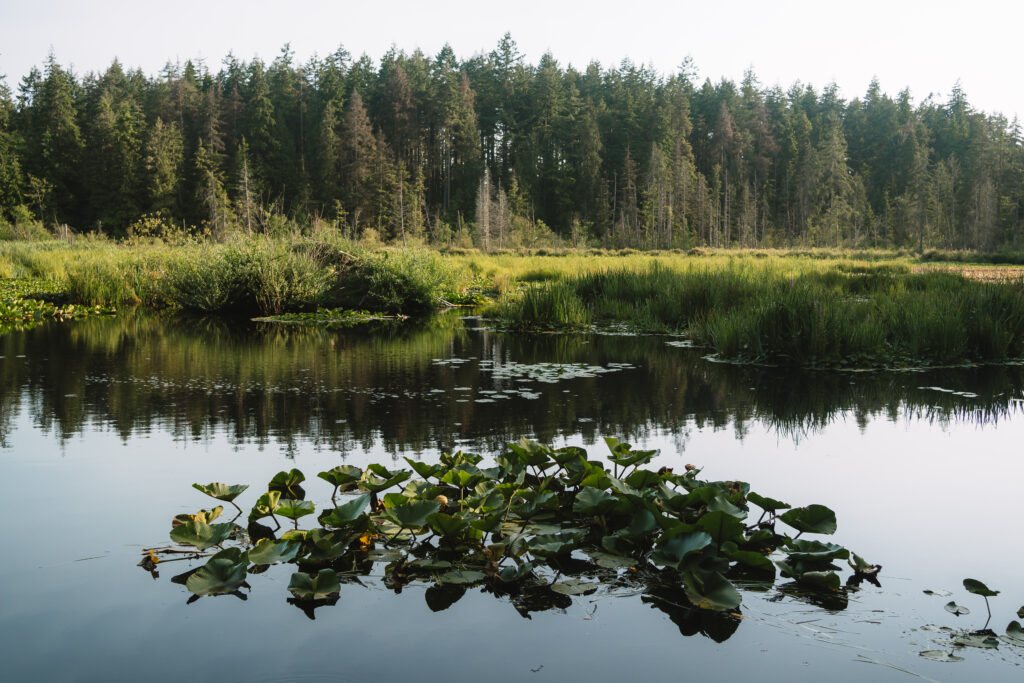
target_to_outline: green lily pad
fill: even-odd
[[[370,494],[363,494],[337,507],[325,516],[322,521],[326,525],[339,527],[350,523],[358,519],[362,516],[367,505],[370,499]]]
[[[303,572],[297,572],[293,574],[289,583],[288,589],[296,598],[308,600],[325,599],[338,594],[340,590],[340,582],[339,575],[332,569],[326,568],[320,570],[315,577]]]
[[[832,534],[838,529],[834,511],[822,505],[813,504],[808,506],[788,510],[778,518],[798,531],[807,533]]]
[[[407,504],[394,506],[386,510],[383,515],[401,527],[412,529],[426,526],[428,516],[438,511],[440,507],[439,503],[432,501],[417,501]]]
[[[459,517],[453,516],[438,512],[436,512],[427,516],[426,520],[431,530],[439,536],[449,538],[459,537],[469,527],[468,523]]]
[[[359,483],[360,488],[376,493],[379,493],[400,483],[410,477],[411,473],[407,471],[401,471],[386,478],[377,476],[368,468]]]
[[[630,557],[612,554],[595,550],[584,551],[599,566],[604,568],[613,569],[632,567],[637,565],[637,561]]]
[[[954,640],[954,645],[960,647],[974,647],[982,649],[993,649],[998,647],[999,642],[996,637],[983,633],[973,633],[969,634],[960,634]]]
[[[746,497],[748,501],[769,512],[774,512],[778,510],[792,508],[789,504],[770,498],[762,496],[754,492],[749,492]]]
[[[678,567],[690,553],[697,552],[711,544],[713,539],[710,535],[701,531],[673,537],[660,544],[651,555],[651,561],[658,565],[665,566]]]
[[[715,511],[704,514],[696,523],[697,528],[708,533],[714,541],[718,543],[741,538],[745,529],[743,522],[731,515],[721,511]]]
[[[209,510],[202,509],[191,515],[187,514],[176,515],[173,519],[172,526],[177,526],[192,521],[204,522],[208,524],[220,517],[223,511],[223,506],[216,506]]]
[[[692,604],[698,608],[716,611],[735,610],[741,603],[742,599],[739,592],[732,583],[718,572],[701,570],[683,572],[683,578],[685,593]]]
[[[301,485],[305,478],[304,474],[299,470],[294,468],[289,471],[282,471],[276,474],[271,480],[268,485],[268,491],[277,491],[281,493],[282,498],[294,500],[300,500],[305,498],[305,492]]]
[[[453,584],[460,585],[477,583],[486,579],[486,575],[482,572],[473,570],[464,570],[454,569],[436,577],[437,583],[446,584]]]
[[[289,519],[296,520],[300,518],[315,513],[315,506],[312,501],[281,498],[278,505],[277,513]]]
[[[220,544],[230,536],[236,527],[236,525],[229,523],[216,524],[210,525],[202,522],[190,521],[173,528],[170,533],[171,540],[177,543],[194,546],[201,551]]]
[[[248,551],[249,561],[257,565],[270,565],[282,562],[289,562],[297,557],[302,544],[299,540],[286,540],[276,541],[269,539],[261,539],[255,546]]]
[[[357,467],[350,465],[340,465],[329,470],[318,473],[318,477],[336,487],[343,486],[347,484],[353,484],[359,481],[363,474],[363,470]]]
[[[944,606],[945,610],[957,616],[965,615],[970,614],[970,610],[966,607],[957,604],[953,601],[951,601]]]
[[[550,589],[555,592],[565,595],[583,595],[594,592],[599,588],[599,584],[591,582],[586,582],[579,579],[571,578],[563,581],[551,584]]]
[[[838,575],[833,571],[807,571],[795,576],[796,580],[802,587],[820,591],[835,592],[839,590],[841,585],[841,581]]]
[[[1020,646],[1024,646],[1024,630],[1019,622],[1015,621],[1011,621],[1006,628],[1006,633],[1004,640],[1012,644]]]
[[[964,658],[954,655],[951,653],[941,650],[927,650],[919,653],[920,656],[933,661],[942,662],[957,662],[964,661]]]
[[[277,511],[281,496],[280,491],[271,491],[262,494],[253,507],[249,516],[250,521],[255,521],[274,514]]]
[[[1024,606],[1021,606],[1016,613],[1018,617],[1019,618],[1024,619]]]
[[[791,560],[828,561],[835,559],[848,559],[850,554],[847,549],[835,544],[804,539],[787,540],[785,551]]]
[[[999,591],[994,591],[990,589],[983,583],[974,579],[968,578],[963,580],[964,587],[968,592],[986,597],[991,597],[999,595]]]
[[[229,548],[211,557],[209,561],[188,577],[185,584],[187,589],[197,596],[216,595],[234,592],[245,583],[248,562],[246,556],[237,548]]]
[[[192,487],[213,498],[227,502],[231,502],[250,487],[247,485],[228,485],[218,482],[214,482],[204,485],[193,483]]]

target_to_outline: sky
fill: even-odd
[[[433,55],[447,42],[461,59],[492,50],[503,34],[509,31],[530,64],[549,50],[561,64],[583,68],[592,60],[611,67],[625,58],[671,74],[689,55],[701,78],[740,80],[751,67],[763,85],[788,87],[797,80],[821,88],[834,80],[845,99],[862,96],[874,76],[891,96],[908,87],[916,103],[931,94],[943,102],[958,80],[974,108],[1013,117],[1024,113],[1024,90],[1018,75],[1024,4],[1005,0],[929,1],[732,0],[723,3],[655,0],[565,2],[521,0],[506,4],[483,0],[353,2],[248,0],[178,0],[168,3],[115,0],[0,0],[0,68],[12,90],[32,66],[41,66],[52,48],[59,64],[72,67],[77,75],[103,70],[116,58],[153,76],[169,61],[202,58],[214,72],[229,51],[245,61],[256,56],[270,62],[288,42],[298,61],[332,52],[341,44],[355,56],[365,53],[376,61],[393,45],[408,52],[418,48]]]

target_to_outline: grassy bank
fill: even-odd
[[[349,242],[330,232],[313,235],[274,239],[255,237],[220,244],[208,242],[125,244],[96,240],[0,243],[0,277],[41,278],[63,293],[65,302],[81,305],[174,307],[203,313],[261,315],[310,312],[320,309],[356,309],[391,315],[422,315],[453,304],[482,302],[485,293],[494,300],[491,312],[501,326],[521,330],[581,330],[596,325],[618,325],[641,331],[684,333],[730,360],[821,367],[942,364],[1024,357],[1024,271],[981,265],[966,266],[889,252],[781,251],[728,251],[652,252],[588,250],[485,254],[473,251],[443,253],[419,248],[397,249]]]

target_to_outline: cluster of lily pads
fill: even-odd
[[[24,329],[47,320],[60,320],[79,319],[92,315],[113,313],[116,309],[105,306],[90,306],[56,303],[64,295],[58,283],[50,281],[30,279],[0,279],[0,330],[13,329]]]
[[[319,308],[316,312],[285,313],[277,315],[254,318],[255,321],[289,324],[314,325],[329,328],[344,328],[372,322],[405,320],[408,316],[376,313],[365,310],[360,310],[340,308]]]
[[[837,596],[866,579],[876,584],[878,568],[837,544],[801,537],[805,534],[830,535],[836,531],[835,512],[822,505],[795,507],[752,491],[745,481],[702,481],[697,468],[687,464],[684,472],[645,469],[659,451],[633,449],[629,444],[607,437],[608,460],[590,460],[585,449],[573,446],[555,448],[525,440],[511,444],[486,467],[482,456],[459,452],[441,455],[436,465],[407,459],[410,469],[391,470],[377,463],[364,469],[344,464],[316,475],[333,488],[329,506],[319,511],[304,489],[305,476],[297,469],[278,473],[246,513],[235,502],[249,487],[212,483],[193,487],[238,509],[234,521],[215,523],[223,507],[175,517],[169,538],[180,546],[146,550],[141,565],[152,571],[173,554],[197,557],[216,549],[204,565],[175,578],[193,594],[191,599],[228,593],[242,597],[247,577],[280,562],[297,565],[288,587],[298,605],[309,610],[337,599],[342,582],[367,573],[367,566],[383,564],[384,581],[397,591],[410,582],[430,583],[427,600],[445,603],[445,587],[455,587],[454,600],[473,584],[524,603],[541,597],[589,594],[603,585],[628,584],[656,603],[669,590],[672,609],[727,615],[737,612],[743,599],[735,584],[770,586],[780,574],[794,591]],[[846,559],[853,572],[844,586],[834,563]],[[311,528],[300,528],[301,520],[316,519]],[[246,527],[236,523],[245,514]]]
[[[963,657],[954,654],[957,648],[972,647],[983,649],[996,649],[1001,642],[1024,648],[1024,627],[1016,620],[1010,621],[1006,628],[1005,634],[1001,636],[988,628],[993,615],[987,598],[999,595],[1000,591],[991,589],[981,581],[971,578],[965,578],[962,585],[969,593],[981,596],[985,601],[988,618],[982,628],[977,630],[957,630],[941,626],[936,629],[949,634],[948,649],[923,651],[918,654],[933,661],[950,662],[963,661]],[[970,614],[970,609],[951,600],[943,607],[946,611],[958,617]],[[948,591],[934,590],[924,590],[925,594],[946,597],[952,596]],[[1015,612],[1018,618],[1024,619],[1024,605]]]

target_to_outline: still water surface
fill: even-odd
[[[790,373],[717,364],[663,336],[506,335],[480,329],[481,321],[448,315],[425,324],[345,332],[139,315],[47,326],[0,336],[0,471],[6,512],[0,535],[0,680],[400,680],[585,680],[756,677],[772,680],[1020,680],[1024,649],[1002,644],[997,651],[958,650],[967,661],[943,665],[917,656],[948,641],[933,625],[974,629],[984,624],[984,603],[961,588],[963,577],[975,577],[1003,592],[992,600],[993,628],[1000,634],[1024,600],[1020,486],[1024,478],[1024,368],[1006,367],[921,373]],[[298,467],[306,473],[311,496],[324,498],[314,474],[339,464],[404,466],[403,455],[430,461],[453,448],[488,454],[523,436],[558,445],[581,445],[602,456],[604,435],[663,452],[653,466],[701,465],[703,479],[746,479],[755,491],[798,505],[821,503],[835,509],[840,525],[834,540],[883,567],[881,582],[826,608],[786,592],[781,578],[770,591],[744,590],[743,619],[726,624],[689,615],[667,597],[611,591],[526,607],[474,588],[441,612],[419,584],[394,593],[374,574],[344,588],[336,606],[317,609],[314,621],[286,601],[290,566],[252,577],[247,601],[225,596],[185,605],[189,592],[169,579],[189,564],[164,565],[157,580],[136,566],[140,548],[166,543],[171,516],[210,505],[192,482],[249,483],[255,492],[278,471]],[[958,619],[942,609],[951,598],[973,610]],[[923,589],[949,590],[951,597],[926,596]]]

